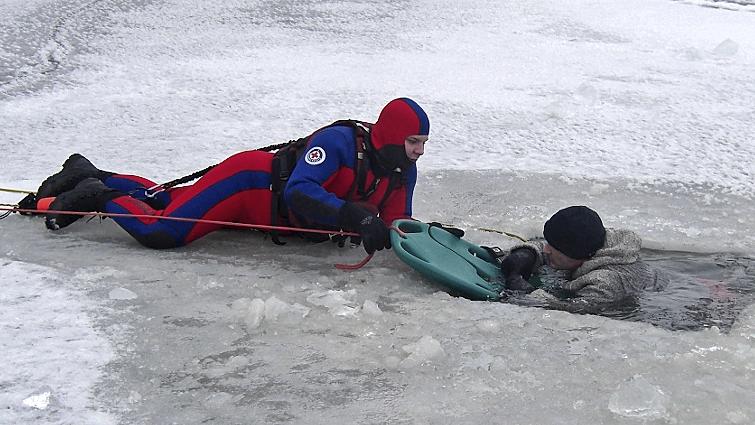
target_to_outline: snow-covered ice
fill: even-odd
[[[77,289],[74,283],[60,275],[55,268],[10,260],[4,257],[0,262],[0,280],[4,289],[0,292],[0,351],[4,354],[0,376],[0,423],[67,423],[73,418],[80,418],[83,423],[116,423],[116,418],[103,406],[97,407],[99,397],[94,394],[94,387],[101,376],[98,370],[114,359],[115,345],[95,328],[93,307],[86,291]]]
[[[477,242],[507,246],[512,240],[477,228],[494,228],[528,236],[538,235],[546,218],[563,206],[584,203],[599,211],[608,226],[632,228],[642,236],[647,258],[676,277],[679,285],[642,303],[662,316],[626,314],[625,320],[454,299],[416,274],[389,253],[380,253],[365,268],[354,272],[337,271],[332,264],[360,261],[364,251],[292,240],[280,248],[256,233],[217,232],[185,249],[156,252],[141,248],[109,221],[80,222],[61,232],[47,232],[40,221],[15,215],[0,221],[0,344],[5,361],[0,368],[0,423],[152,424],[157,423],[478,423],[747,424],[755,421],[755,349],[754,261],[755,197],[755,108],[755,4],[749,0],[524,1],[396,0],[363,1],[113,0],[6,0],[0,3],[0,141],[4,166],[0,186],[33,189],[73,152],[81,152],[103,169],[140,174],[162,182],[191,173],[238,151],[289,140],[342,117],[372,120],[392,97],[411,96],[427,109],[432,125],[414,203],[417,218],[458,224]],[[18,195],[0,194],[0,202],[17,202]]]

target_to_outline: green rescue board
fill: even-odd
[[[397,220],[392,224],[403,232],[403,237],[399,232],[391,231],[392,249],[401,260],[427,278],[447,288],[451,292],[472,300],[498,300],[503,289],[503,277],[498,264],[492,256],[483,248],[459,238],[437,227],[432,227],[425,223],[411,220]]]

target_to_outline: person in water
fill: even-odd
[[[412,198],[417,176],[416,162],[423,154],[429,131],[429,120],[424,110],[410,98],[398,98],[384,106],[375,124],[353,121],[340,121],[316,131],[305,139],[301,156],[288,166],[274,160],[274,153],[256,150],[237,153],[212,168],[192,185],[174,187],[160,191],[151,190],[157,184],[143,177],[100,170],[80,154],[73,154],[65,162],[61,171],[47,178],[36,191],[36,199],[55,197],[48,210],[53,211],[124,213],[236,222],[263,225],[278,224],[338,231],[342,230],[359,233],[365,250],[369,253],[391,247],[388,227],[395,219],[412,217]],[[224,226],[217,224],[172,221],[149,218],[113,217],[114,221],[144,246],[161,249],[183,246]],[[51,213],[46,214],[46,227],[54,231],[69,226],[81,216]],[[281,183],[280,196],[276,196],[275,185]]]
[[[641,239],[637,234],[629,230],[605,228],[598,214],[587,206],[570,206],[555,213],[544,225],[544,239],[536,239],[514,246],[502,260],[501,268],[505,277],[505,285],[512,294],[503,301],[517,304],[541,306],[547,308],[575,312],[598,312],[607,308],[629,302],[638,296],[644,289],[658,284],[658,274],[640,258]],[[534,274],[547,273],[558,270],[562,278],[555,287],[535,289],[527,280]]]

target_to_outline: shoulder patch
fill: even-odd
[[[326,154],[323,148],[319,147],[314,147],[305,153],[305,162],[311,165],[318,165],[322,163],[326,158]]]

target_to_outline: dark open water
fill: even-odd
[[[636,304],[619,310],[604,312],[606,316],[627,320],[651,323],[657,326],[673,330],[698,330],[715,326],[724,331],[729,330],[742,310],[755,302],[755,259],[725,254],[700,254],[680,252],[643,250],[643,258],[668,277],[668,285],[663,289],[646,291]]]

